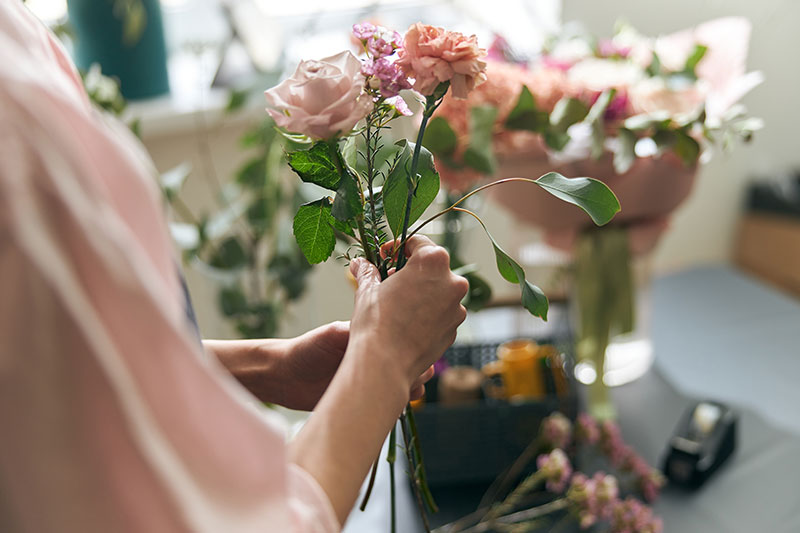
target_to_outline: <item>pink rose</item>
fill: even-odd
[[[403,46],[400,50],[398,63],[408,76],[415,78],[414,89],[424,95],[431,95],[439,84],[447,81],[451,83],[452,93],[455,98],[465,99],[470,90],[486,79],[485,71],[486,63],[481,59],[487,55],[485,50],[478,47],[476,36],[467,37],[460,33],[447,31],[442,28],[416,23],[410,27],[405,36]]]
[[[314,139],[328,139],[350,131],[356,123],[367,115],[373,106],[372,98],[362,92],[366,80],[361,72],[361,63],[352,53],[345,51],[333,56],[319,60],[302,61],[292,76],[277,86],[266,91],[265,95],[270,108],[266,110],[279,126],[291,132],[304,134]]]

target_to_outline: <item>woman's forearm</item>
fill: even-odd
[[[204,340],[203,344],[207,351],[215,356],[232,375],[246,388],[262,402],[285,405],[286,393],[286,376],[281,375],[282,361],[288,349],[289,339],[258,339],[256,340]]]
[[[312,415],[299,434],[289,445],[289,459],[311,474],[327,494],[340,522],[344,523],[357,498],[359,490],[375,458],[379,453],[383,442],[409,399],[409,384],[400,371],[391,364],[375,364],[375,350],[385,350],[385,346],[350,346],[337,374]],[[366,357],[372,357],[371,364],[362,364]]]

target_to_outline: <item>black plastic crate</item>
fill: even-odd
[[[489,483],[508,467],[537,436],[541,420],[556,410],[573,419],[577,416],[578,400],[571,370],[570,341],[550,342],[541,338],[539,344],[553,344],[563,353],[568,377],[568,390],[560,396],[556,395],[552,380],[548,380],[548,395],[541,400],[517,402],[485,398],[476,403],[457,406],[447,406],[437,403],[437,377],[426,388],[426,402],[415,414],[420,442],[424,456],[428,481],[431,487],[475,483]],[[445,356],[451,366],[467,365],[479,369],[496,358],[497,343],[458,345],[449,349]]]

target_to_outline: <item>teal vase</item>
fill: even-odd
[[[119,79],[123,96],[131,100],[149,98],[167,94],[169,90],[167,59],[160,4],[158,0],[68,0],[69,21],[75,32],[74,58],[78,68],[85,71],[94,63],[99,63],[104,74]]]

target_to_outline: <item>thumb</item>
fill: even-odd
[[[376,267],[368,261],[362,258],[357,258],[351,261],[349,268],[351,273],[357,281],[359,289],[367,288],[371,286],[380,284],[380,275]]]

